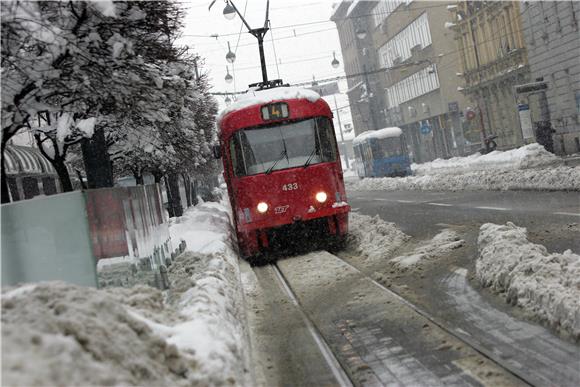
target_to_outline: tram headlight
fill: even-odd
[[[258,212],[263,213],[265,213],[268,209],[268,204],[264,202],[260,202],[259,204],[258,202],[257,208]]]
[[[322,192],[318,192],[315,196],[316,200],[320,203],[324,203],[327,199],[327,194],[325,192],[321,191]]]

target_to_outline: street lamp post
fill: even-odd
[[[232,0],[226,0],[226,6],[223,11],[224,16],[229,20],[233,19],[236,13],[248,29],[248,32],[257,38],[258,41],[263,83],[268,84],[268,77],[267,73],[263,43],[264,37],[269,29],[269,0],[267,1],[266,10],[266,14],[264,26],[260,28],[252,29],[239,11],[235,5]]]
[[[349,162],[347,147],[346,143],[344,141],[342,126],[340,117],[340,113],[338,107],[335,93],[333,96],[334,100],[335,108],[336,111],[339,128],[340,133],[341,137],[341,142],[343,145],[344,154],[345,158],[345,161],[347,169],[350,169]]]

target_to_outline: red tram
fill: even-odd
[[[279,87],[256,91],[250,90],[222,112],[218,118],[220,147],[224,168],[224,175],[233,212],[239,247],[244,258],[252,257],[268,249],[278,234],[295,237],[293,233],[298,229],[315,230],[340,241],[344,239],[348,230],[348,213],[351,207],[347,204],[340,158],[332,121],[332,113],[327,103],[316,93],[310,90],[293,87]]]

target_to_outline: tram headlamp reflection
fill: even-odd
[[[326,193],[321,191],[316,194],[315,197],[318,202],[323,203],[327,200],[327,195]]]
[[[264,202],[260,202],[259,204],[258,202],[257,208],[258,212],[263,213],[265,213],[268,209],[268,204]]]

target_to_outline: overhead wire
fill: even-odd
[[[274,42],[273,31],[270,32],[270,33],[273,50],[276,67],[278,79],[280,79],[280,75],[278,63],[275,46]],[[272,30],[271,25],[270,21],[268,19],[268,23],[270,26],[270,30]]]
[[[332,76],[317,80],[318,84],[322,83],[364,76],[365,74],[370,75],[395,70],[401,68],[409,67],[414,63],[402,63],[404,64],[388,67],[383,67],[365,72],[361,72],[336,76]],[[424,65],[430,61],[437,60],[449,55],[462,51],[462,49],[456,49],[430,57],[425,58],[421,61]],[[290,85],[295,86],[303,86],[311,84],[312,80],[305,80],[307,81],[289,82]],[[510,34],[508,31],[507,33],[484,41],[478,42],[478,44],[486,43],[500,39]],[[438,73],[449,66],[458,64],[456,59],[446,66],[437,69]],[[472,45],[463,47],[463,50],[474,48],[476,45]],[[213,95],[225,95],[221,92],[214,92]],[[238,92],[238,94],[242,94],[246,92]]]

